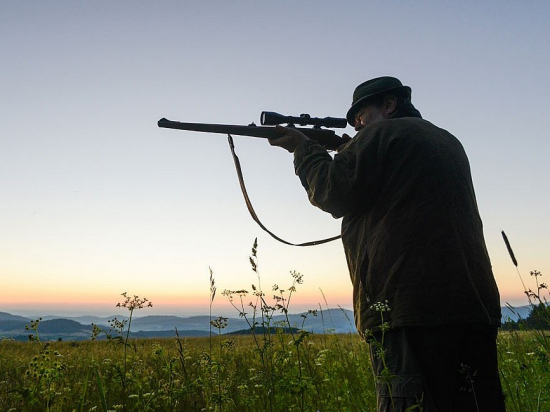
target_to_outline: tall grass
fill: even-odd
[[[550,411],[550,308],[548,304],[548,288],[546,284],[539,281],[542,275],[537,269],[529,272],[535,283],[535,289],[528,288],[521,275],[516,257],[506,234],[502,230],[502,236],[525,293],[530,309],[528,319],[522,319],[516,311],[519,318],[516,327],[509,331],[500,333],[498,339],[498,350],[501,378],[506,396],[507,410],[513,412],[532,411],[541,412]],[[514,311],[513,307],[508,304],[509,308]]]

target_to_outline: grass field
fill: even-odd
[[[0,342],[0,411],[104,411],[109,410],[150,411],[371,411],[375,409],[374,382],[367,353],[367,345],[356,335],[311,335],[293,338],[290,334],[280,334],[259,337],[261,345],[259,350],[252,336],[214,336],[210,338],[189,338],[129,340],[124,361],[125,343],[120,341],[52,342],[48,344],[15,342],[6,340]],[[503,332],[499,337],[500,370],[509,411],[550,411],[550,371],[549,354],[532,331]]]
[[[293,292],[302,281],[302,275],[291,271],[292,285],[285,290],[272,286],[273,303],[268,304],[260,287],[254,286],[251,294],[244,290],[223,292],[240,316],[248,322],[251,334],[240,336],[222,334],[229,320],[223,317],[211,318],[211,335],[207,338],[179,338],[176,330],[172,339],[129,339],[129,333],[134,312],[152,305],[147,299],[123,294],[124,300],[116,306],[129,310],[129,318],[121,321],[114,318],[108,331],[95,327],[89,342],[41,342],[40,337],[40,319],[28,325],[30,342],[18,342],[8,339],[0,339],[0,411],[18,412],[35,411],[182,411],[289,412],[293,411],[336,412],[374,411],[376,407],[375,381],[370,364],[368,345],[356,334],[311,334],[288,321],[278,324],[272,320],[275,314],[288,314]],[[541,293],[548,291],[545,283],[539,283],[540,272],[532,271],[537,285],[535,291],[525,290],[533,309],[538,311],[533,324],[519,322],[509,330],[500,332],[498,339],[499,366],[508,412],[550,412],[550,308]],[[255,244],[249,261],[260,285]],[[210,271],[210,308],[216,297],[216,281]],[[384,302],[373,305],[380,314],[384,331],[384,312],[390,310]],[[317,316],[316,311],[309,311],[302,317]],[[106,340],[94,340],[100,335]]]

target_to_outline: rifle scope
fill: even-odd
[[[276,125],[284,123],[291,124],[296,124],[302,126],[311,125],[317,128],[323,127],[334,128],[345,128],[347,125],[347,120],[344,118],[336,118],[332,117],[318,118],[312,117],[308,114],[302,114],[298,117],[290,116],[285,116],[275,112],[262,111],[260,118],[261,125]]]

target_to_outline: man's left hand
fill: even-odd
[[[275,128],[278,133],[280,133],[281,137],[273,138],[268,139],[270,145],[275,146],[281,147],[285,149],[291,153],[293,153],[297,146],[303,142],[309,140],[309,138],[301,132],[291,127],[286,127],[278,125]]]

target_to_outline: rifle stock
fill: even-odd
[[[189,123],[173,121],[163,118],[158,121],[158,126],[162,128],[166,128],[199,132],[215,133],[237,135],[264,138],[276,138],[281,136],[275,129],[275,127],[257,126],[252,124],[247,126],[239,125],[216,124],[196,123]],[[333,132],[335,131],[317,128],[297,128],[295,129],[303,133],[309,138],[316,141],[325,148],[329,150],[335,150],[340,146],[347,142],[340,137]]]

